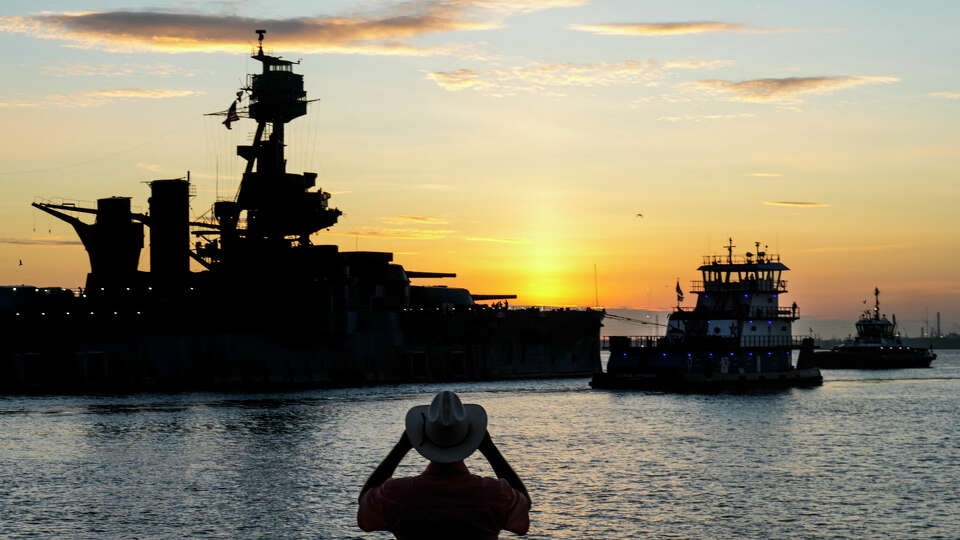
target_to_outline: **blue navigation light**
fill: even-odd
[[[627,353],[623,353],[622,355],[623,357],[627,357]]]
[[[786,354],[788,357],[791,353],[791,351],[787,351]]]
[[[705,298],[709,298],[709,295],[705,295],[704,294]]]
[[[732,356],[735,354],[732,352],[730,352],[729,355]]]
[[[769,356],[773,354],[771,352],[767,352],[768,357]]]
[[[711,321],[709,320],[706,322],[709,324],[711,324]]]
[[[754,324],[752,323],[755,321],[751,320],[749,322],[750,324]]]
[[[668,355],[666,353],[662,353],[662,356],[665,357]]]
[[[769,321],[768,319],[767,324],[772,324],[772,321]]]
[[[777,294],[773,294],[772,296],[773,298],[777,298]]]
[[[750,296],[747,294],[742,295],[745,297],[743,298],[747,298]]]
[[[754,353],[750,352],[749,351],[748,356],[753,356],[753,354]]]
[[[690,357],[693,355],[691,353],[687,353],[687,356]]]
[[[709,353],[709,356],[712,357],[713,357],[713,353]]]

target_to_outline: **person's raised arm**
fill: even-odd
[[[361,490],[358,500],[363,498],[364,494],[369,490],[381,485],[392,476],[395,470],[406,454],[412,447],[405,430],[400,439],[393,448],[373,472],[368,479]]]
[[[523,483],[515,472],[494,444],[488,431],[484,436],[484,437],[478,448],[482,454],[490,464],[498,478],[501,478],[507,481],[509,485],[521,493],[532,503],[529,495]]]

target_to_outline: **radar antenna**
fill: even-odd
[[[266,31],[265,29],[258,29],[254,32],[258,34],[258,54],[262,55],[262,46],[264,38]]]
[[[879,312],[880,314],[879,305],[879,291],[878,287],[875,287],[875,300],[874,315],[874,319],[879,319]]]

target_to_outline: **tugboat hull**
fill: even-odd
[[[595,372],[590,383],[593,388],[655,390],[689,392],[820,386],[823,380],[820,370],[811,362],[812,340],[805,341],[795,368],[792,362],[792,350],[788,348],[700,347],[661,343],[650,346],[628,346],[629,339],[615,337],[610,339],[610,357],[606,372]]]
[[[596,373],[590,383],[593,388],[604,389],[621,389],[654,390],[677,392],[698,392],[731,391],[758,389],[772,389],[794,387],[811,387],[823,385],[823,378],[818,368],[810,368],[776,372],[736,374],[718,374],[707,376],[689,374],[675,375],[653,373],[630,375],[611,375],[607,373]]]
[[[814,359],[819,367],[827,369],[882,369],[927,368],[937,356],[931,349],[913,348],[909,346],[904,346],[897,331],[896,315],[892,315],[892,321],[880,313],[879,288],[875,287],[875,307],[862,313],[856,324],[857,334],[856,338],[826,351],[818,351]]]

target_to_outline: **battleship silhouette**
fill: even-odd
[[[488,306],[476,302],[516,298],[511,294],[475,294],[463,288],[413,285],[411,279],[456,277],[454,273],[409,271],[395,262],[389,252],[340,251],[336,245],[314,245],[310,235],[335,225],[342,212],[329,204],[332,195],[316,186],[317,173],[286,171],[284,125],[308,112],[302,74],[294,73],[295,62],[263,53],[264,30],[257,30],[260,44],[252,58],[262,63],[262,72],[251,75],[224,116],[225,127],[249,117],[257,126],[251,143],[236,148],[246,163],[236,200],[214,202],[211,219],[190,220],[190,177],[150,181],[149,212],[133,213],[129,197],[100,198],[94,209],[39,201],[32,206],[73,226],[89,257],[90,270],[83,288],[19,286],[0,287],[0,318],[9,335],[0,345],[0,390],[11,392],[56,392],[296,388],[410,382],[587,376],[598,367],[602,310],[509,309],[505,303]],[[137,270],[146,227],[149,231],[150,271]],[[191,259],[202,269],[191,271]]]

